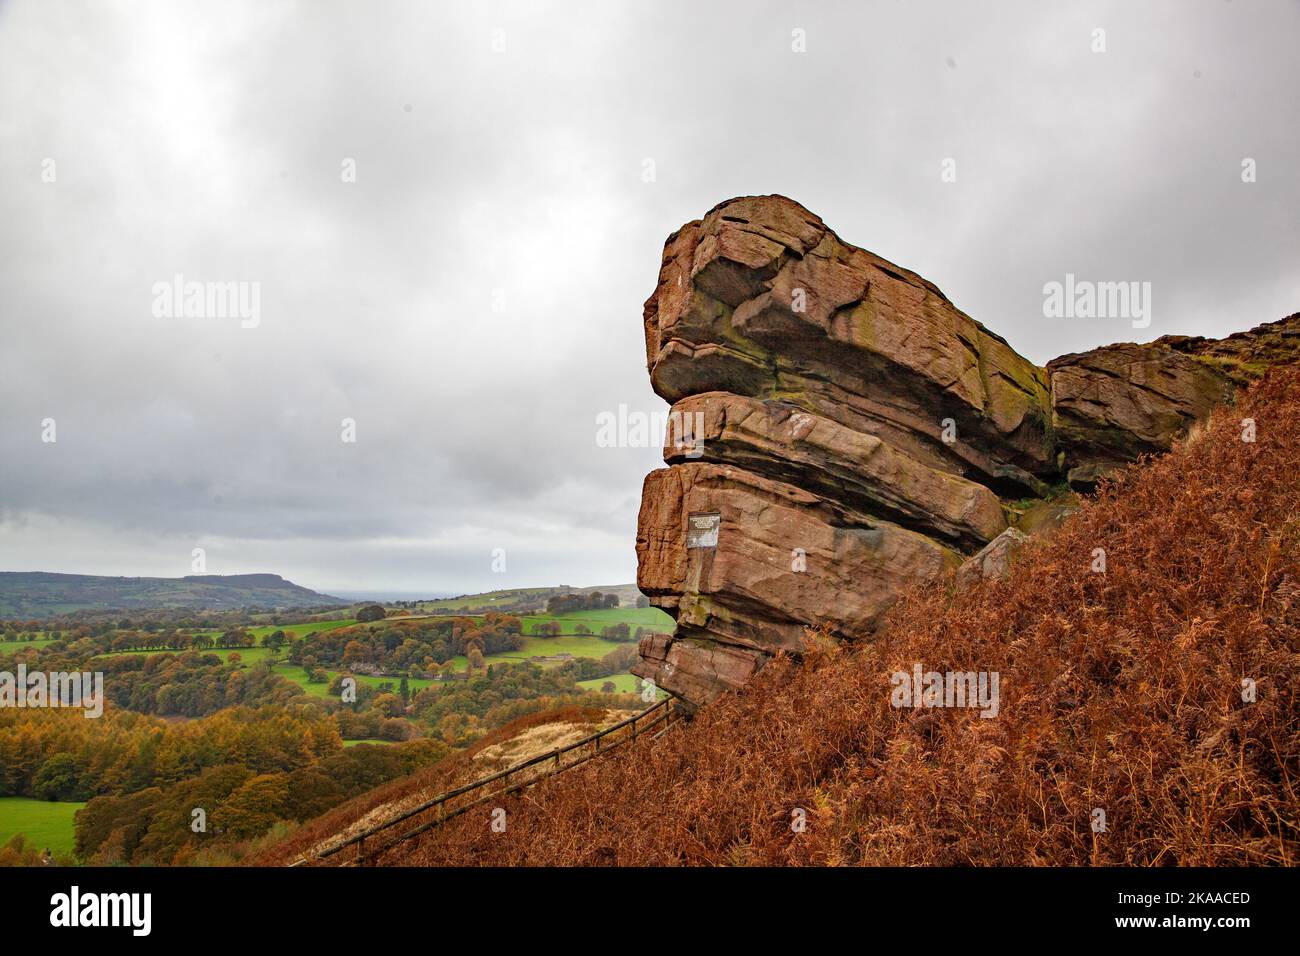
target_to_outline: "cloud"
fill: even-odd
[[[0,567],[131,574],[186,574],[191,547],[207,545],[212,571],[272,570],[321,589],[438,590],[630,580],[640,481],[659,461],[655,449],[597,449],[595,415],[619,407],[661,410],[646,377],[639,312],[655,283],[663,238],[725,197],[782,191],[820,213],[842,236],[931,277],[957,304],[1037,361],[1111,341],[1176,331],[1223,335],[1296,309],[1298,66],[1289,49],[1299,18],[1296,5],[1190,4],[686,4],[249,4],[223,2],[116,6],[11,2],[0,11]],[[1065,274],[1154,283],[1152,328],[1043,319],[1042,285]],[[262,322],[246,330],[237,319],[155,319],[151,288],[179,273],[192,280],[259,283]],[[1242,158],[1257,159],[1259,182],[1240,182]],[[490,572],[494,547],[508,549],[507,573]],[[42,419],[57,420],[58,442],[41,442]],[[805,29],[807,53],[791,52],[792,29]],[[357,442],[341,442],[342,419],[356,420]],[[1106,29],[1107,52],[1090,51],[1094,28]],[[956,160],[957,182],[940,181],[943,159]]]

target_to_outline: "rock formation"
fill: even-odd
[[[963,574],[1004,572],[1024,532],[1060,519],[1065,482],[1088,490],[1100,475],[1145,453],[1166,451],[1262,365],[1300,350],[1300,315],[1247,333],[1240,343],[1170,336],[1149,345],[1119,345],[1062,357],[1041,368],[1016,353],[1006,341],[957,309],[932,282],[842,240],[815,215],[783,196],[732,199],[668,237],[656,289],[644,307],[647,360],[653,388],[672,405],[665,462],[645,480],[637,540],[639,588],[678,622],[674,634],[645,638],[635,672],[693,703],[743,685],[778,649],[799,650],[810,625],[850,640],[871,633],[901,589],[917,582],[940,582],[972,555],[981,555]]]
[[[1230,400],[1235,389],[1230,379],[1217,369],[1157,343],[1146,345],[1122,344],[1103,347],[1084,353],[1063,356],[1048,363],[1053,393],[1053,417],[1060,446],[1071,465],[1066,474],[1071,487],[1088,491],[1101,475],[1144,454],[1164,452],[1215,407]]]

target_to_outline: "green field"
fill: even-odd
[[[55,852],[72,853],[74,846],[74,813],[86,804],[71,802],[51,802],[22,797],[2,797],[0,801],[0,846],[5,845],[16,833],[22,833],[41,850],[48,848]]]
[[[639,693],[641,679],[630,673],[623,673],[613,676],[577,682],[578,686],[590,691],[600,692],[602,685],[608,681],[612,681],[616,686],[616,693]]]
[[[238,654],[242,664],[249,665],[273,657],[270,649],[263,647],[251,648],[211,648],[203,650],[203,654],[214,654],[218,656],[224,661],[228,661],[232,654]],[[157,654],[173,654],[182,652],[167,650],[129,650],[127,651],[114,651],[102,656],[122,656],[126,655],[145,656],[151,656]],[[282,650],[280,656],[286,653]]]
[[[660,631],[670,631],[674,625],[671,616],[657,608],[619,608],[579,611],[556,615],[548,614],[528,615],[521,618],[525,635],[529,632],[534,624],[560,621],[566,632],[578,624],[585,624],[595,632],[606,626],[626,622],[633,631],[639,627]]]
[[[329,686],[342,671],[337,669],[325,669],[329,679],[327,683],[309,683],[306,671],[303,667],[282,662],[275,666],[275,673],[298,684],[308,695],[323,698],[335,697],[329,691]],[[379,677],[357,674],[353,675],[360,684],[376,687],[386,683],[391,683],[395,693],[400,685],[401,677]],[[440,686],[438,682],[426,679],[408,678],[408,686],[412,694],[431,686]]]
[[[580,658],[599,659],[624,643],[599,638],[599,630],[608,625],[626,622],[633,634],[638,626],[655,631],[672,631],[673,618],[657,608],[618,608],[574,612],[562,615],[528,615],[520,618],[524,636],[524,644],[521,649],[485,655],[485,663],[518,663],[534,656],[554,656],[565,653]],[[568,633],[552,638],[542,638],[528,633],[534,625],[558,620]],[[590,635],[571,633],[578,623],[586,624],[594,633]],[[462,654],[451,659],[457,668],[465,668],[466,660]],[[548,662],[545,666],[557,666],[559,662]]]
[[[204,652],[220,654],[224,659],[231,652],[239,652],[245,662],[251,662],[271,656],[270,648],[260,646],[260,639],[278,630],[299,636],[315,632],[319,633],[357,624],[353,619],[343,619],[303,624],[286,625],[278,627],[272,625],[244,628],[259,644],[252,648],[207,648]],[[109,653],[126,653],[143,654],[166,653],[171,651],[154,649],[113,652]],[[223,631],[196,631],[192,634],[216,638],[220,636]],[[31,642],[38,646],[49,641]],[[0,649],[4,648],[4,644],[0,642]]]
[[[485,655],[485,663],[517,664],[535,656],[550,657],[567,654],[577,658],[599,659],[619,647],[620,643],[603,639],[597,634],[604,626],[626,622],[633,633],[638,627],[656,631],[670,631],[673,625],[671,617],[657,608],[619,607],[609,609],[578,611],[560,615],[540,614],[520,617],[524,633],[524,645],[521,650]],[[269,648],[259,646],[250,648],[211,648],[204,651],[228,660],[232,654],[239,654],[242,665],[250,665],[268,659],[274,660],[276,673],[298,684],[308,695],[319,698],[331,698],[328,687],[342,670],[326,669],[330,682],[313,684],[308,681],[306,671],[285,661],[286,649],[274,656]],[[300,636],[313,631],[321,632],[357,624],[353,619],[334,619],[326,621],[289,625],[277,628]],[[537,637],[528,633],[534,625],[558,620],[566,633],[554,638]],[[375,687],[390,682],[396,690],[401,678],[355,675],[360,683]],[[430,686],[439,687],[439,682],[422,679],[408,679],[408,685],[413,693]],[[246,629],[258,639],[278,629],[271,624]],[[161,650],[131,650],[111,653],[143,655],[177,652]],[[467,663],[463,655],[451,659],[457,669],[464,669]],[[579,624],[584,624],[595,633],[588,635],[573,633]],[[387,618],[389,623],[405,620],[420,620],[419,616]],[[630,681],[616,679],[621,692]],[[381,627],[386,623],[382,621],[365,626]],[[560,662],[546,662],[543,666],[558,666]],[[200,632],[215,637],[220,632]],[[0,653],[8,645],[0,643]],[[49,641],[32,642],[38,646]],[[534,589],[543,593],[552,589]]]
[[[308,695],[321,698],[331,697],[328,686],[342,671],[338,669],[325,669],[330,681],[326,683],[310,683],[305,669],[300,666],[290,664],[280,658],[275,664],[275,673],[298,684]],[[273,657],[270,648],[256,647],[252,648],[210,649],[203,653],[215,654],[227,661],[232,654],[240,654],[241,664],[245,666]],[[376,687],[385,683],[391,683],[395,692],[400,684],[401,677],[379,677],[355,674],[358,683]],[[408,678],[408,685],[412,693],[430,686],[436,686],[437,682],[426,679]],[[146,655],[179,653],[175,651],[152,651],[134,650],[115,652],[105,656],[130,655]],[[279,658],[285,656],[283,650]],[[465,663],[462,657],[461,666]]]
[[[328,691],[329,683],[310,683],[307,678],[307,672],[303,667],[286,663],[276,665],[276,673],[297,684],[310,696],[322,698],[327,698],[332,696]],[[331,682],[337,672],[328,674]]]
[[[248,630],[259,639],[280,629],[287,634],[295,634],[300,636],[314,632],[323,632],[357,624],[354,619],[335,619],[331,620],[278,626],[270,625],[254,627]]]
[[[53,638],[44,638],[31,641],[0,641],[0,654],[9,653],[24,648],[43,647],[53,642]]]
[[[551,656],[567,653],[576,657],[599,658],[620,646],[618,642],[611,641],[595,636],[584,635],[562,636],[551,638],[545,638],[525,635],[522,650],[505,652],[497,657],[527,658],[533,656]]]
[[[452,613],[480,614],[503,606],[523,604],[532,607],[543,607],[550,597],[565,593],[588,594],[597,591],[618,596],[624,608],[631,608],[641,595],[633,583],[621,584],[574,588],[565,586],[507,589],[500,589],[479,594],[419,602],[418,609],[444,615]]]
[[[343,747],[352,747],[360,744],[381,745],[388,746],[395,742],[376,738],[369,738],[367,739],[343,740]]]
[[[329,685],[342,671],[338,669],[326,669],[329,681],[325,683],[310,683],[305,669],[283,660],[286,652],[282,649],[280,655],[273,655],[270,648],[262,647],[246,648],[212,648],[204,650],[204,654],[214,654],[227,662],[232,654],[239,654],[241,665],[248,666],[267,659],[275,660],[275,672],[299,685],[310,696],[321,698],[333,697],[329,691]],[[395,692],[400,685],[401,677],[379,677],[355,674],[358,683],[376,687],[385,683],[391,683]],[[105,656],[133,655],[140,656],[177,653],[169,650],[132,650],[111,652]],[[408,678],[408,686],[413,694],[429,686],[439,686],[438,682],[425,679]],[[334,627],[356,622],[331,622]],[[458,661],[460,667],[464,668],[466,661],[462,656]],[[30,642],[10,642],[22,646]],[[0,652],[4,651],[6,644],[0,644]],[[257,629],[269,632],[274,629]],[[48,642],[39,642],[31,642],[37,645]],[[537,651],[529,653],[544,653]]]
[[[576,658],[599,659],[621,645],[595,636],[579,636],[548,638],[526,636],[522,649],[484,655],[485,664],[501,663],[514,664],[525,662],[532,656],[555,656],[566,652]],[[464,655],[458,655],[450,660],[460,670],[468,663]],[[559,666],[560,662],[545,662],[540,665],[546,667]]]
[[[560,615],[542,614],[520,616],[525,642],[522,649],[485,655],[485,663],[518,663],[534,656],[548,657],[567,654],[580,658],[599,659],[618,647],[620,643],[599,638],[599,631],[609,625],[626,622],[633,634],[638,626],[650,631],[670,632],[674,625],[672,617],[657,608],[620,607],[609,609],[578,611]],[[566,633],[554,638],[541,638],[528,633],[534,625],[558,620]],[[379,627],[387,623],[437,619],[438,615],[406,615],[387,619],[367,626]],[[587,636],[574,633],[578,624],[584,624],[595,633]],[[450,660],[460,670],[468,663],[462,654]],[[411,686],[428,686],[428,681],[411,681]],[[277,669],[287,676],[291,676],[285,664]],[[308,691],[322,697],[316,689],[322,685],[314,685]],[[520,591],[496,592],[517,597]],[[481,621],[483,615],[465,615]],[[553,589],[531,589],[542,593]],[[556,666],[559,662],[548,662],[545,666]],[[361,678],[370,681],[377,681],[372,678]]]
[[[299,636],[315,632],[319,633],[357,624],[354,619],[335,619],[331,620],[278,626],[274,625],[262,625],[244,628],[258,640],[278,630]],[[223,631],[218,630],[206,631],[193,632],[217,638]]]
[[[542,597],[556,593],[558,589],[553,587],[541,587],[539,588],[505,589],[460,597],[421,602],[417,607],[429,611],[481,611],[490,609],[494,603],[509,603],[523,598]]]

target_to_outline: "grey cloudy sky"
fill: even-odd
[[[40,3],[0,3],[0,569],[167,575],[189,574],[192,547],[205,547],[209,573],[274,571],[314,588],[449,592],[556,583],[597,584],[633,580],[635,521],[642,477],[659,463],[658,449],[596,448],[596,414],[607,409],[664,410],[646,381],[640,316],[668,233],[732,195],[779,192],[800,200],[842,236],[932,278],[955,303],[1039,363],[1068,351],[1173,332],[1223,335],[1300,309],[1300,4],[1287,0],[1121,3],[727,2],[405,3]],[[1152,282],[1152,323],[1043,318],[1043,285],[1066,276]],[[179,273],[191,280],[260,282],[262,321],[154,317],[152,287]],[[340,441],[340,420],[356,419],[357,443]],[[491,572],[492,548],[506,549],[506,573]],[[1242,183],[1242,159],[1256,160],[1257,182]],[[56,420],[57,442],[41,441],[43,419]],[[956,182],[941,181],[944,159],[956,160]],[[806,53],[792,51],[792,30],[805,30]],[[356,182],[342,181],[344,159],[356,160]],[[1105,29],[1105,53],[1093,53],[1094,29]]]

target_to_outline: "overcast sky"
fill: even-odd
[[[62,3],[0,2],[0,569],[167,576],[190,574],[192,548],[205,548],[208,573],[272,571],[315,589],[456,592],[513,586],[622,583],[635,578],[634,530],[643,475],[659,464],[658,448],[597,448],[596,417],[603,410],[664,411],[645,374],[641,318],[667,234],[730,196],[778,192],[802,201],[845,239],[916,270],[1031,359],[1173,332],[1221,335],[1300,310],[1300,5],[1291,0],[1142,3],[705,2],[581,3]],[[1152,282],[1152,322],[1043,318],[1043,285],[1066,277]],[[180,274],[188,281],[260,283],[260,318],[155,316],[156,285]],[[356,420],[355,443],[342,441],[342,419]],[[492,571],[493,548],[505,549],[505,572]],[[1242,182],[1243,160],[1255,160],[1256,182]]]

